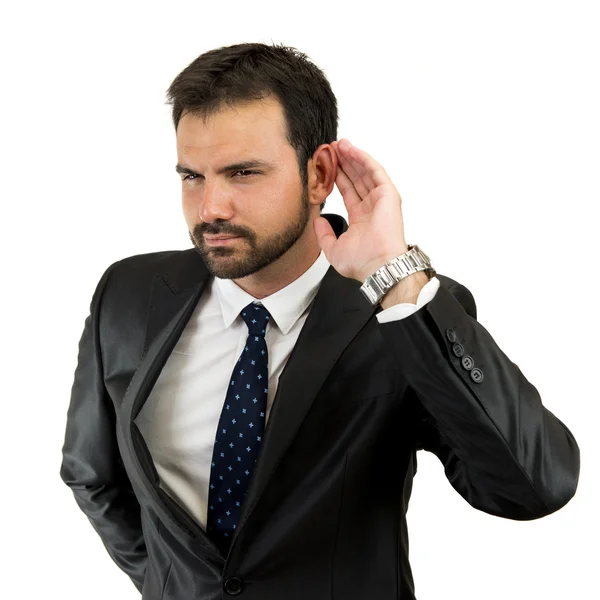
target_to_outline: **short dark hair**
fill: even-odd
[[[281,103],[287,127],[287,139],[296,152],[301,179],[304,186],[308,183],[307,162],[321,144],[337,140],[338,114],[336,98],[324,73],[303,53],[292,47],[274,44],[270,46],[262,43],[242,43],[210,50],[200,55],[176,76],[167,91],[167,104],[173,104],[172,117],[176,131],[183,114],[188,112],[206,118],[221,109],[224,105],[233,106],[237,103],[273,96]],[[322,212],[324,201],[319,207]]]

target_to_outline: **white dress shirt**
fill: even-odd
[[[209,282],[181,336],[168,359],[143,407],[135,421],[146,442],[161,481],[161,487],[179,503],[206,530],[209,481],[215,436],[232,372],[246,342],[248,329],[240,314],[241,310],[251,302],[262,303],[271,315],[265,334],[268,351],[268,390],[265,423],[266,427],[279,379],[308,315],[323,278],[330,266],[322,251],[310,268],[293,282],[271,295],[258,301],[231,280],[213,277]],[[441,283],[435,276],[421,290],[416,303],[397,304],[375,315],[380,323],[402,319],[414,313],[433,298]]]

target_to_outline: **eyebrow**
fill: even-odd
[[[254,159],[231,164],[223,167],[217,170],[217,174],[221,174],[232,171],[243,170],[255,168],[263,168],[267,169],[272,167],[272,165],[262,160]],[[178,163],[175,168],[177,173],[198,176],[202,175],[201,174],[185,166]]]

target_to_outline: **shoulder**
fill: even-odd
[[[117,261],[110,266],[117,266],[120,273],[134,274],[138,274],[146,272],[167,272],[171,269],[187,262],[195,261],[197,262],[199,258],[198,254],[194,248],[180,250],[167,250],[148,253],[144,253],[128,256]]]
[[[183,250],[167,250],[133,255],[125,257],[110,264],[106,269],[102,277],[109,296],[129,297],[133,295],[145,297],[152,286],[156,276],[162,276],[166,282],[178,282],[182,274],[198,272],[198,269],[204,267],[204,262],[194,247]]]

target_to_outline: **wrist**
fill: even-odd
[[[392,260],[407,253],[410,249],[405,245],[389,252],[378,259],[371,262],[363,270],[363,274],[358,279],[360,283],[364,283],[366,279]]]
[[[419,291],[436,272],[431,265],[429,257],[416,245],[409,245],[407,251],[390,259],[367,277],[360,289],[370,303],[374,305],[382,302],[383,298],[394,288],[396,288],[393,297],[397,300],[393,303],[406,302],[415,304]],[[370,268],[376,266],[380,261],[370,261]],[[412,277],[419,273],[423,273],[418,277]],[[382,261],[387,257],[381,257]],[[390,303],[388,299],[386,306]]]
[[[379,303],[384,310],[398,304],[407,303],[416,305],[419,294],[425,285],[429,282],[429,278],[424,271],[419,271],[406,277],[392,287],[383,297]]]

